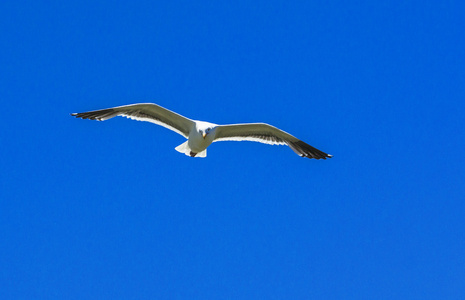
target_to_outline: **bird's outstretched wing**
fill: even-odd
[[[79,118],[103,121],[117,116],[121,116],[140,121],[147,121],[164,127],[174,131],[187,138],[192,127],[194,126],[195,122],[187,118],[153,103],[142,103],[138,104],[134,104],[99,110],[80,113],[72,113],[71,115]]]
[[[295,152],[302,157],[321,159],[331,158],[332,156],[311,146],[291,135],[271,125],[263,123],[245,123],[247,124],[242,124],[220,125],[216,127],[216,130],[214,142],[219,141],[252,141],[275,145],[287,145]]]

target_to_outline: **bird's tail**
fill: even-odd
[[[199,157],[204,158],[207,156],[207,151],[206,149],[196,154],[195,157]]]
[[[181,153],[183,153],[189,156],[190,156],[191,149],[190,148],[188,145],[188,141],[185,142],[175,148],[175,150]]]
[[[204,158],[207,154],[206,149],[205,150],[198,153],[193,153],[191,149],[188,144],[188,141],[187,141],[182,144],[176,147],[175,150],[188,156],[200,157]]]

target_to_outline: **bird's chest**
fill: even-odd
[[[204,150],[212,143],[213,139],[213,138],[207,135],[204,140],[203,135],[199,134],[192,134],[189,136],[188,143],[189,147],[195,152],[199,152]]]

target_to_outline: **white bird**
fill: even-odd
[[[142,121],[146,121],[157,124],[174,131],[188,139],[188,140],[174,149],[179,152],[194,157],[206,157],[206,149],[212,142],[223,141],[252,141],[275,145],[287,145],[296,153],[302,157],[321,159],[331,158],[333,156],[323,152],[311,146],[291,135],[273,126],[263,123],[250,123],[223,125],[219,125],[207,122],[192,120],[153,103],[140,103],[80,113],[72,113],[71,115],[79,118],[103,121],[118,116],[123,116],[132,119]]]

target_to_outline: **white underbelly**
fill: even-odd
[[[204,150],[212,143],[212,139],[207,135],[208,136],[204,139],[201,135],[192,135],[194,136],[189,136],[188,143],[188,144],[190,148],[193,152],[198,153]]]

